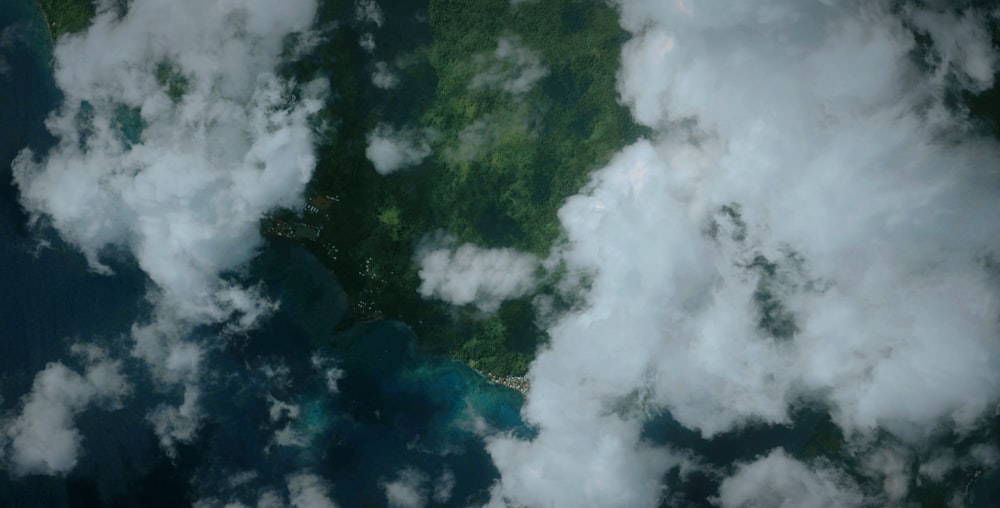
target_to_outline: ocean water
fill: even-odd
[[[66,336],[121,333],[137,310],[135,296],[143,291],[143,283],[133,265],[119,264],[117,277],[99,277],[88,272],[84,260],[70,248],[56,241],[50,249],[38,249],[39,242],[55,240],[48,235],[39,235],[27,229],[27,218],[17,203],[16,189],[11,186],[10,161],[26,145],[42,151],[51,141],[43,125],[45,116],[59,98],[45,54],[48,50],[44,28],[32,16],[35,12],[30,2],[17,0],[0,4],[0,40],[5,41],[0,50],[0,108],[0,170],[4,183],[0,188],[0,285],[0,338],[0,372],[9,373],[17,369],[36,370],[47,362],[51,348],[59,346]],[[10,389],[22,388],[8,383],[19,383],[7,374],[2,392],[6,400]]]
[[[498,474],[485,450],[481,430],[507,431],[521,429],[519,394],[489,384],[468,367],[448,359],[415,355],[411,331],[402,323],[373,321],[336,334],[336,325],[345,315],[344,297],[333,276],[303,248],[282,241],[268,242],[248,270],[245,283],[262,283],[271,298],[281,302],[279,310],[249,335],[221,340],[210,330],[198,330],[201,341],[225,345],[210,352],[202,402],[206,416],[197,441],[179,447],[173,459],[163,453],[145,418],[160,403],[180,403],[181,392],[156,388],[143,365],[129,355],[129,327],[150,312],[144,297],[149,281],[127,256],[113,262],[114,276],[90,273],[82,256],[43,227],[30,227],[11,184],[10,160],[26,145],[42,152],[51,141],[43,126],[46,114],[59,103],[60,95],[51,78],[50,45],[33,0],[5,0],[0,7],[0,143],[0,315],[0,413],[15,415],[36,374],[52,361],[79,367],[68,348],[74,342],[98,343],[121,361],[134,390],[121,409],[88,408],[75,422],[83,438],[83,452],[75,469],[64,477],[33,476],[17,478],[0,469],[0,507],[186,506],[196,500],[216,496],[221,502],[237,499],[251,505],[263,489],[282,490],[286,476],[306,470],[329,481],[332,498],[342,506],[381,506],[387,504],[381,483],[393,480],[403,467],[421,471],[430,486],[440,475],[452,475],[456,482],[449,505],[483,502]],[[270,417],[273,400],[295,406],[299,414]],[[335,391],[330,390],[323,373],[328,367],[341,370]],[[284,429],[299,445],[289,446],[275,442],[275,432]],[[318,357],[325,369],[313,366]]]

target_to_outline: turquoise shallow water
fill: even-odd
[[[433,478],[449,470],[456,478],[452,504],[480,503],[497,474],[472,423],[480,418],[498,431],[519,428],[520,395],[484,382],[474,371],[449,359],[414,355],[410,330],[400,323],[379,322],[360,325],[335,337],[335,327],[344,314],[343,296],[333,276],[303,249],[284,242],[267,243],[243,282],[262,282],[272,298],[281,301],[281,308],[256,331],[211,353],[202,402],[207,415],[197,441],[179,449],[175,461],[162,454],[144,416],[159,403],[179,403],[180,391],[155,390],[144,366],[129,356],[128,328],[150,310],[143,299],[149,281],[129,260],[118,260],[113,277],[91,274],[81,256],[47,232],[29,229],[14,188],[0,184],[0,407],[5,413],[17,410],[36,373],[54,360],[78,367],[68,353],[68,345],[78,340],[101,344],[121,359],[135,390],[120,411],[87,410],[77,420],[85,449],[76,468],[64,478],[44,477],[12,478],[0,471],[0,507],[184,506],[209,495],[226,495],[249,502],[265,487],[282,488],[287,475],[307,470],[330,482],[333,498],[343,506],[380,506],[386,504],[380,482],[393,479],[402,467],[413,467]],[[4,72],[0,76],[0,152],[3,181],[11,182],[10,161],[26,145],[41,151],[52,141],[45,132],[43,119],[61,98],[51,79],[47,38],[31,0],[0,2],[0,30],[17,35],[0,49]],[[311,360],[318,354],[344,372],[333,394]],[[268,396],[299,407],[299,417],[270,420]],[[274,431],[286,427],[295,431],[305,446],[273,445]],[[252,471],[257,476],[237,487],[229,488],[232,475]],[[265,374],[268,368],[287,368],[281,383]],[[37,241],[45,235],[53,247],[36,251]],[[212,341],[214,330],[199,330],[200,340]]]

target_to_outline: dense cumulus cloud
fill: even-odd
[[[398,77],[389,66],[389,64],[383,61],[375,62],[375,68],[371,76],[372,83],[378,88],[386,90],[396,87],[399,83],[399,79]]]
[[[397,129],[381,123],[368,135],[367,140],[366,156],[379,174],[386,175],[411,166],[418,164],[431,155],[432,151],[425,139],[428,134],[412,129]]]
[[[326,483],[321,478],[314,474],[310,473],[298,473],[289,477],[287,481],[287,488],[289,492],[289,500],[291,508],[336,508],[337,505],[329,498],[329,488]]]
[[[455,245],[455,240],[449,237],[439,238],[435,237],[427,240],[418,250],[416,257],[421,283],[418,290],[423,297],[439,299],[455,305],[473,304],[484,312],[495,312],[504,300],[520,297],[530,292],[535,286],[535,272],[539,267],[539,261],[535,256],[509,248],[489,249],[470,244]]]
[[[863,499],[859,491],[836,472],[826,467],[809,468],[804,464],[791,458],[779,448],[765,457],[748,464],[740,465],[735,473],[721,483],[718,504],[726,508],[734,508],[748,506],[765,506],[779,508],[818,508],[835,506],[846,508],[862,505]]]
[[[72,351],[84,360],[86,368],[82,375],[59,362],[51,362],[35,377],[31,392],[24,397],[18,414],[0,426],[0,436],[9,441],[7,453],[0,445],[0,459],[5,457],[12,472],[17,475],[34,474],[65,474],[72,470],[82,452],[83,439],[74,423],[76,417],[93,404],[108,409],[116,409],[130,390],[130,385],[121,372],[120,362],[108,358],[104,351],[92,346],[76,345]]]
[[[995,142],[982,136],[946,99],[957,89],[978,92],[991,87],[997,59],[985,27],[990,12],[894,6],[891,2],[843,3],[772,0],[752,3],[620,0],[622,26],[633,36],[623,47],[618,86],[622,102],[655,135],[624,149],[559,211],[569,241],[561,255],[570,270],[589,278],[586,304],[556,321],[528,376],[532,385],[522,415],[539,432],[532,440],[494,436],[487,446],[503,476],[494,489],[493,503],[514,506],[655,506],[663,497],[661,478],[672,468],[692,465],[679,452],[645,443],[641,429],[649,414],[667,410],[678,423],[708,438],[755,424],[790,424],[792,407],[803,400],[824,405],[850,441],[884,431],[902,443],[917,443],[945,425],[964,433],[995,407],[1000,394],[996,259],[999,228],[995,163],[1000,153]],[[861,494],[831,471],[776,453],[737,469],[723,484],[722,505],[753,503],[794,506],[858,504]],[[905,495],[908,472],[890,449],[870,453],[864,470],[883,481],[883,492],[871,494],[890,501]],[[772,485],[774,499],[748,484]]]
[[[301,206],[302,194],[314,168],[313,141],[308,119],[320,106],[325,83],[289,83],[274,74],[287,34],[308,30],[315,14],[316,0],[228,2],[136,0],[123,16],[103,3],[89,30],[62,38],[55,49],[55,78],[66,99],[46,122],[58,142],[46,155],[23,151],[14,163],[14,179],[34,223],[51,225],[64,240],[82,250],[94,271],[110,273],[108,260],[124,252],[133,257],[152,282],[148,298],[155,307],[151,319],[133,326],[134,355],[147,363],[154,380],[183,388],[183,402],[177,407],[162,406],[148,416],[165,446],[194,437],[200,416],[198,386],[206,345],[188,337],[195,326],[221,324],[222,334],[246,330],[275,307],[258,288],[240,283],[233,278],[261,244],[258,220],[272,208]]]

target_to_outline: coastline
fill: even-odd
[[[37,6],[46,25],[50,41],[54,45],[62,35],[82,32],[86,30],[92,23],[97,13],[98,0],[30,0]]]
[[[55,37],[52,30],[52,23],[39,0],[35,0],[34,3],[41,15],[49,38],[50,43],[55,44]]]
[[[476,373],[489,384],[498,385],[520,393],[523,399],[527,397],[527,393],[530,388],[530,383],[526,376],[504,375],[497,375],[491,372],[481,370],[471,363],[467,361],[448,355],[438,355],[444,358],[460,363],[464,365]],[[414,346],[418,343],[418,336],[411,325],[402,321],[392,320],[401,324],[408,330],[412,337]],[[377,318],[362,322],[362,324],[375,322],[384,318]]]
[[[499,385],[518,392],[525,398],[530,387],[530,383],[525,376],[497,376],[488,372],[482,372],[470,366],[475,371],[484,377],[489,382],[492,384]]]

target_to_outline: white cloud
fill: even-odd
[[[997,57],[992,47],[992,42],[984,24],[982,13],[968,10],[958,17],[954,12],[941,13],[923,9],[914,11],[912,18],[915,25],[929,34],[934,39],[934,49],[941,60],[939,69],[940,73],[950,72],[962,79],[969,88],[979,91],[989,88],[993,83]]]
[[[151,425],[160,442],[161,446],[168,455],[172,457],[176,456],[176,445],[190,442],[196,437],[203,416],[203,412],[199,405],[200,397],[200,390],[194,384],[189,384],[184,387],[182,402],[177,407],[166,404],[159,405],[147,415],[147,420]]]
[[[0,50],[9,51],[14,49],[15,45],[24,42],[23,28],[16,26],[9,26],[0,31]],[[9,75],[12,68],[3,55],[0,53],[0,78],[5,80],[9,79]]]
[[[272,439],[267,447],[268,451],[272,446],[289,447],[308,447],[309,441],[305,435],[295,427],[293,423],[290,422],[281,428],[274,432]]]
[[[535,287],[535,271],[540,263],[535,256],[509,248],[489,249],[467,244],[455,247],[453,238],[431,239],[418,249],[416,255],[421,282],[419,293],[426,298],[437,298],[455,305],[475,304],[483,312],[495,312],[504,300],[524,296]]]
[[[257,479],[259,475],[256,471],[246,470],[231,475],[227,481],[227,486],[230,488],[236,488],[247,484]]]
[[[946,450],[939,453],[930,459],[921,463],[918,470],[920,475],[926,477],[935,482],[939,482],[959,464],[952,450]]]
[[[329,489],[325,482],[319,477],[310,473],[298,473],[287,478],[287,486],[289,493],[289,501],[292,508],[336,508],[337,505],[330,499],[328,493]]]
[[[275,423],[284,419],[297,419],[300,413],[300,409],[298,405],[282,401],[268,394],[266,398],[268,403],[269,415],[271,422]]]
[[[364,32],[359,38],[358,42],[360,47],[369,53],[373,53],[376,48],[376,42],[374,36],[371,32]]]
[[[374,0],[357,0],[355,7],[355,20],[362,23],[370,23],[375,25],[380,28],[384,22],[384,14],[378,3]]]
[[[639,440],[642,415],[665,409],[681,424],[708,437],[756,423],[788,423],[790,405],[805,398],[826,403],[849,439],[881,428],[914,443],[948,423],[967,429],[1000,398],[997,285],[985,265],[999,250],[994,166],[1000,152],[996,144],[962,128],[965,122],[945,107],[943,80],[937,68],[924,71],[911,58],[915,42],[897,15],[877,7],[780,0],[736,4],[720,0],[689,2],[620,1],[622,24],[634,36],[623,49],[618,88],[635,119],[658,133],[623,150],[559,211],[569,243],[562,254],[571,274],[584,273],[590,282],[583,307],[561,317],[548,330],[551,342],[532,364],[523,418],[539,432],[532,440],[493,436],[488,448],[502,476],[493,497],[513,504],[569,506],[651,506],[661,497],[660,474],[683,460]],[[973,33],[967,41],[944,40],[952,84],[978,90],[994,61]],[[885,477],[887,492],[901,495],[907,485],[885,468],[873,468],[872,475]],[[961,28],[984,18],[978,13],[963,13],[934,19]]]
[[[225,323],[225,334],[248,329],[274,308],[259,288],[243,286],[221,276],[238,272],[260,247],[259,219],[272,208],[302,206],[302,192],[315,167],[309,116],[320,108],[325,86],[321,81],[302,85],[302,100],[292,100],[292,86],[273,74],[287,34],[308,29],[314,18],[316,0],[225,2],[135,0],[121,20],[111,11],[99,13],[87,32],[62,38],[55,50],[56,82],[65,94],[65,102],[46,122],[58,142],[46,155],[23,151],[14,163],[14,177],[24,205],[37,223],[51,224],[65,240],[84,253],[94,270],[109,273],[104,254],[123,250],[131,254],[153,282],[148,298],[156,305],[152,320],[133,326],[134,354],[146,362],[157,382],[185,386],[185,401],[179,408],[160,408],[149,416],[165,443],[191,438],[197,426],[196,390],[205,343],[189,339],[188,332],[198,325]],[[156,79],[172,68],[173,90]]]
[[[543,65],[541,53],[524,46],[521,40],[514,36],[499,37],[497,48],[491,58],[481,58],[481,65],[489,62],[486,69],[474,76],[469,86],[474,89],[482,87],[493,88],[499,88],[512,94],[518,95],[526,93],[540,80],[549,74],[549,70]]]
[[[481,155],[499,137],[493,122],[494,118],[490,116],[485,119],[479,119],[466,126],[459,132],[457,144],[445,150],[444,155],[446,159],[455,164],[472,161]]]
[[[366,151],[366,156],[379,174],[386,175],[407,167],[418,164],[431,154],[431,148],[424,139],[427,135],[411,129],[396,130],[386,124],[380,124],[374,131],[368,134],[368,143]]]
[[[269,394],[267,398],[271,423],[283,423],[282,427],[275,431],[270,443],[269,442],[268,449],[272,446],[290,446],[303,447],[307,445],[308,441],[305,435],[299,430],[297,421],[300,415],[301,410],[298,404],[289,403],[279,400]]]
[[[538,110],[526,102],[515,103],[512,108],[499,113],[491,113],[475,120],[463,127],[459,133],[457,140],[449,140],[449,144],[442,150],[443,159],[450,164],[457,165],[475,160],[485,155],[490,151],[501,147],[503,140],[512,137],[526,137],[535,138],[538,134],[538,124],[542,122]]]
[[[709,213],[728,203],[736,203],[756,242],[746,254],[705,253],[717,266],[702,264],[702,283],[721,281],[719,289],[694,290],[715,299],[702,307],[713,318],[694,322],[697,340],[690,351],[719,368],[713,378],[740,367],[719,362],[706,347],[741,348],[753,366],[731,387],[760,394],[738,413],[780,422],[785,399],[796,396],[792,385],[801,380],[810,390],[829,391],[838,423],[852,431],[884,425],[901,434],[929,427],[942,417],[967,425],[996,398],[999,386],[987,373],[1000,359],[993,337],[996,289],[988,280],[978,257],[996,247],[981,234],[997,226],[981,218],[994,208],[976,180],[997,149],[973,137],[957,146],[935,142],[940,123],[917,114],[917,105],[937,99],[938,86],[906,78],[916,73],[908,57],[913,41],[894,17],[865,17],[817,6],[772,1],[767,8],[746,8],[745,17],[703,3],[689,15],[653,17],[663,29],[645,29],[626,49],[620,84],[638,117],[653,126],[671,118],[694,117],[708,140],[695,149],[684,138],[665,139],[633,171],[668,172],[682,180],[671,185],[670,193],[691,227],[705,222]],[[785,249],[798,253],[807,268],[785,297],[801,331],[788,343],[753,340],[753,315],[740,300],[757,286],[722,263],[744,263],[757,253],[779,262]],[[687,407],[668,386],[693,379],[660,367],[662,400],[683,416]],[[738,37],[721,34],[759,25],[788,39],[783,54],[769,51],[776,42],[771,36]],[[652,15],[650,4],[626,3],[622,16]],[[711,252],[714,248],[687,229],[691,245]],[[821,291],[806,291],[807,279],[820,280],[826,287]],[[693,423],[706,415],[692,414],[685,422],[711,432],[710,425]],[[674,67],[671,72],[651,80],[647,70]],[[712,335],[727,323],[731,327],[722,343]],[[906,403],[914,392],[924,397],[921,405]],[[750,385],[754,379],[769,380],[770,387]],[[733,47],[740,47],[741,60],[732,62]],[[799,34],[798,25],[816,26]]]
[[[377,87],[383,89],[391,89],[398,85],[399,79],[386,62],[380,61],[375,63],[375,68],[372,74],[372,83]]]
[[[972,447],[970,451],[970,457],[974,463],[988,467],[995,467],[1000,461],[1000,449],[993,445],[985,444],[977,444]]]
[[[447,503],[451,498],[456,482],[455,474],[449,469],[445,469],[434,484],[433,489],[432,497],[435,502],[441,504]]]
[[[315,370],[322,375],[328,390],[332,394],[339,393],[338,382],[346,374],[343,370],[335,366],[335,360],[329,357],[324,356],[318,353],[314,353],[310,358],[310,363]]]
[[[836,506],[845,508],[862,505],[864,500],[858,489],[839,473],[827,467],[819,466],[811,467],[790,457],[782,449],[772,451],[768,456],[747,464],[740,465],[735,473],[722,482],[717,503],[725,508],[734,508],[750,506],[764,506],[776,508],[819,508]]]
[[[938,450],[926,460],[921,462],[918,469],[919,476],[916,481],[920,482],[924,479],[939,483],[945,481],[947,476],[959,469],[974,468],[994,468],[1000,461],[1000,451],[996,446],[988,444],[975,444],[965,456],[957,456],[953,449],[944,449]],[[871,467],[873,465],[871,459],[867,465]]]
[[[279,495],[272,491],[266,491],[260,496],[256,505],[256,508],[284,508],[286,505]]]
[[[292,383],[291,376],[291,369],[283,362],[279,361],[274,363],[263,363],[257,370],[264,375],[269,385],[281,389],[286,389],[290,388]]]
[[[493,503],[498,506],[540,506],[619,507],[657,506],[663,492],[659,484],[665,473],[673,468],[687,466],[686,462],[680,455],[640,442],[641,423],[637,417],[621,418],[608,407],[601,407],[578,396],[561,401],[552,399],[549,407],[537,407],[540,397],[533,395],[529,400],[535,407],[527,409],[527,413],[543,410],[548,413],[543,420],[535,416],[528,421],[545,423],[534,441],[528,442],[508,437],[489,438],[487,449],[501,473],[501,480],[493,490]],[[574,377],[566,382],[579,382]]]
[[[75,417],[95,403],[107,409],[118,408],[130,390],[130,385],[120,371],[120,363],[107,358],[104,352],[91,346],[76,346],[73,351],[85,359],[87,365],[84,375],[78,374],[61,363],[50,363],[36,375],[31,392],[24,397],[19,414],[4,425],[3,434],[9,441],[8,459],[12,470],[17,475],[32,474],[63,475],[74,469],[80,454],[83,439],[74,424]]]
[[[291,371],[287,365],[279,362],[274,364],[266,363],[257,369],[266,377],[267,385],[273,389],[264,395],[267,404],[269,419],[273,433],[265,451],[270,452],[273,447],[295,447],[308,448],[325,426],[302,421],[302,402],[291,392],[292,388]],[[329,394],[338,394],[337,382],[345,375],[343,370],[337,367],[334,358],[315,352],[310,357],[310,363],[313,371],[318,374]]]
[[[911,467],[909,454],[904,450],[898,448],[884,447],[869,454],[864,461],[864,467],[872,477],[881,478],[883,491],[886,498],[894,504],[897,504],[905,498],[909,491],[910,485],[910,473]]]
[[[266,491],[260,496],[256,505],[256,508],[284,508],[286,505],[279,495],[272,491]]]
[[[329,486],[323,479],[313,473],[305,472],[299,472],[286,477],[287,499],[275,489],[265,488],[256,496],[256,500],[232,500],[224,502],[214,497],[199,500],[193,505],[197,508],[244,508],[251,506],[258,508],[337,508],[337,504],[333,502],[329,496]],[[237,476],[237,482],[230,480],[229,485],[231,489],[258,478],[256,472],[246,472]]]
[[[387,503],[390,508],[422,508],[426,506],[428,501],[428,492],[425,484],[428,480],[427,476],[413,468],[405,468],[397,473],[396,478],[390,482],[380,482],[380,486],[386,494]]]

